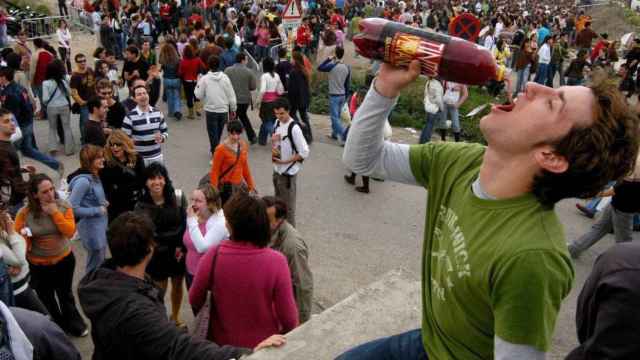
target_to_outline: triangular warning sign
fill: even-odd
[[[283,19],[291,20],[294,19],[300,19],[301,17],[300,5],[298,1],[296,0],[289,0],[285,9],[283,13]]]

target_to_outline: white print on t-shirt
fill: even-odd
[[[446,300],[446,293],[452,290],[455,286],[455,280],[471,276],[471,270],[465,237],[458,224],[458,217],[453,210],[441,205],[434,231],[434,242],[441,245],[441,250],[432,252],[431,256],[438,270],[432,273],[431,279],[432,289],[436,298],[442,301]],[[443,243],[443,230],[446,227],[447,236],[451,242],[450,244]],[[434,275],[439,275],[437,279]]]

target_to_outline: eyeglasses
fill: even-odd
[[[100,92],[100,95],[103,96],[112,96],[113,94],[113,92]]]
[[[109,145],[109,146],[114,147],[122,147],[122,143],[112,142]]]
[[[79,60],[75,62],[78,64],[82,64],[86,63],[86,59],[84,60]]]

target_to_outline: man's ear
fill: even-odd
[[[568,161],[564,156],[557,154],[551,146],[544,146],[536,150],[534,154],[534,158],[539,167],[552,173],[562,173],[568,170]]]

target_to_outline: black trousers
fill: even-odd
[[[237,111],[236,111],[238,119],[240,120],[246,132],[247,137],[251,143],[256,140],[256,134],[248,117],[247,113],[249,104],[237,104]]]
[[[193,108],[195,98],[194,91],[197,83],[194,81],[186,81],[184,80],[182,81],[185,93],[186,100],[187,102],[187,106],[189,109]]]
[[[15,300],[15,305],[21,308],[37,312],[49,317],[49,313],[46,307],[39,298],[35,292],[31,287],[27,287],[24,291],[19,294],[14,296]]]
[[[290,114],[293,119],[300,124],[306,141],[309,143],[313,141],[313,137],[312,130],[307,110],[307,108],[303,108],[296,104],[292,103],[290,109]]]
[[[59,52],[62,62],[66,65],[68,73],[71,73],[72,70],[71,65],[70,56],[71,58],[70,49],[65,48],[63,47],[58,47]]]
[[[31,284],[38,294],[39,298],[45,306],[55,322],[64,330],[75,336],[79,335],[86,329],[86,325],[82,319],[76,306],[72,290],[73,277],[76,262],[74,254],[71,253],[54,265],[42,265],[30,264],[32,279]]]

